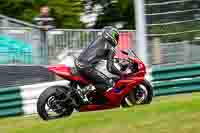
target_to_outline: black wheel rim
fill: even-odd
[[[48,98],[47,99],[44,106],[44,109],[49,119],[54,119],[69,115],[70,114],[72,113],[73,109],[73,108],[67,105],[67,100],[68,100],[65,94],[63,93],[64,94],[59,94],[59,95],[55,93],[56,94],[52,95]]]
[[[139,85],[136,89],[135,97],[136,99],[136,104],[140,104],[144,102],[146,99],[148,95],[148,91],[146,87],[145,86],[141,84],[142,85]]]

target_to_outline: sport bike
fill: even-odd
[[[93,111],[108,109],[119,107],[128,107],[136,105],[147,104],[151,103],[153,95],[153,89],[151,85],[145,78],[146,73],[146,69],[145,65],[136,55],[133,50],[124,50],[120,51],[128,58],[119,59],[121,58],[115,58],[115,63],[119,65],[121,70],[127,72],[126,76],[116,77],[118,76],[111,77],[108,79],[113,85],[112,89],[107,90],[100,95],[96,93],[95,87],[92,84],[92,82],[86,79],[78,73],[75,67],[69,67],[65,65],[58,65],[48,66],[48,70],[63,78],[64,79],[69,81],[69,84],[66,84],[66,86],[59,86],[61,85],[52,86],[43,91],[39,97],[37,104],[37,111],[39,115],[43,120],[47,120],[59,118],[69,116],[76,111],[80,112]],[[89,102],[85,102],[86,98]]]

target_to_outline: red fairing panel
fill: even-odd
[[[78,81],[85,84],[89,84],[88,81],[84,79],[84,78],[79,75],[73,75],[72,70],[71,68],[65,65],[51,65],[53,66],[48,66],[48,70],[65,79],[72,81]]]
[[[110,104],[118,106],[120,106],[122,98],[126,95],[134,88],[141,83],[144,79],[144,72],[139,72],[134,75],[132,75],[124,79],[120,80],[115,84],[114,88],[122,88],[124,85],[125,89],[124,87],[121,92],[117,93],[115,93],[114,89],[110,90],[109,92],[105,93],[105,96],[109,99],[110,103]]]

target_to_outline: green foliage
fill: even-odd
[[[97,0],[93,3],[96,4],[100,4],[103,8],[102,13],[98,16],[97,21],[95,27],[96,28],[101,28],[107,25],[113,25],[117,23],[121,23],[125,24],[123,26],[124,29],[135,29],[134,5],[133,0],[107,0],[101,1]]]
[[[47,5],[49,5],[50,8],[51,6],[52,12],[52,16],[56,18],[57,25],[58,27],[67,28],[82,28],[84,26],[80,21],[80,15],[83,11],[83,6],[80,0],[48,0]]]
[[[27,21],[32,21],[32,17],[36,15],[37,13],[37,11],[33,9],[34,5],[30,1],[20,0],[0,0],[0,14],[2,14],[12,17],[19,19],[21,19]]]
[[[56,19],[56,23],[57,27],[62,28],[80,28],[84,27],[80,20],[80,15],[83,11],[83,5],[81,1],[82,0],[31,0],[0,0],[0,14],[2,14],[19,19],[27,21],[32,22],[32,20],[35,16],[39,15],[39,10],[40,6],[44,5],[48,5],[52,10],[51,11],[51,16],[55,17]]]
[[[135,29],[135,18],[134,5],[133,0],[118,0],[118,5],[122,14],[123,18],[122,21],[126,22],[125,23],[125,27],[123,28],[130,29]]]

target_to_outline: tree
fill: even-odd
[[[107,25],[115,25],[120,23],[122,24],[124,29],[135,29],[135,22],[134,5],[133,0],[88,0],[87,3],[93,3],[91,4],[92,6],[90,7],[94,7],[94,5],[101,5],[102,9],[102,12],[98,13],[99,14],[97,18],[96,24],[95,24],[94,28],[101,28]],[[90,8],[89,10],[91,10]]]
[[[82,22],[80,20],[80,16],[83,11],[83,5],[81,1],[79,0],[57,0],[59,1],[53,0],[48,0],[47,5],[49,5],[51,7],[52,11],[52,16],[56,18],[57,27],[66,28],[83,28],[84,26]]]
[[[34,17],[37,15],[39,15],[39,8],[43,5],[48,5],[51,9],[52,7],[51,14],[52,16],[56,18],[56,23],[57,27],[62,28],[83,28],[84,26],[82,22],[80,20],[80,16],[83,11],[83,5],[81,1],[82,0],[0,0],[0,14],[2,14],[22,20],[30,22],[32,22],[33,17]]]

